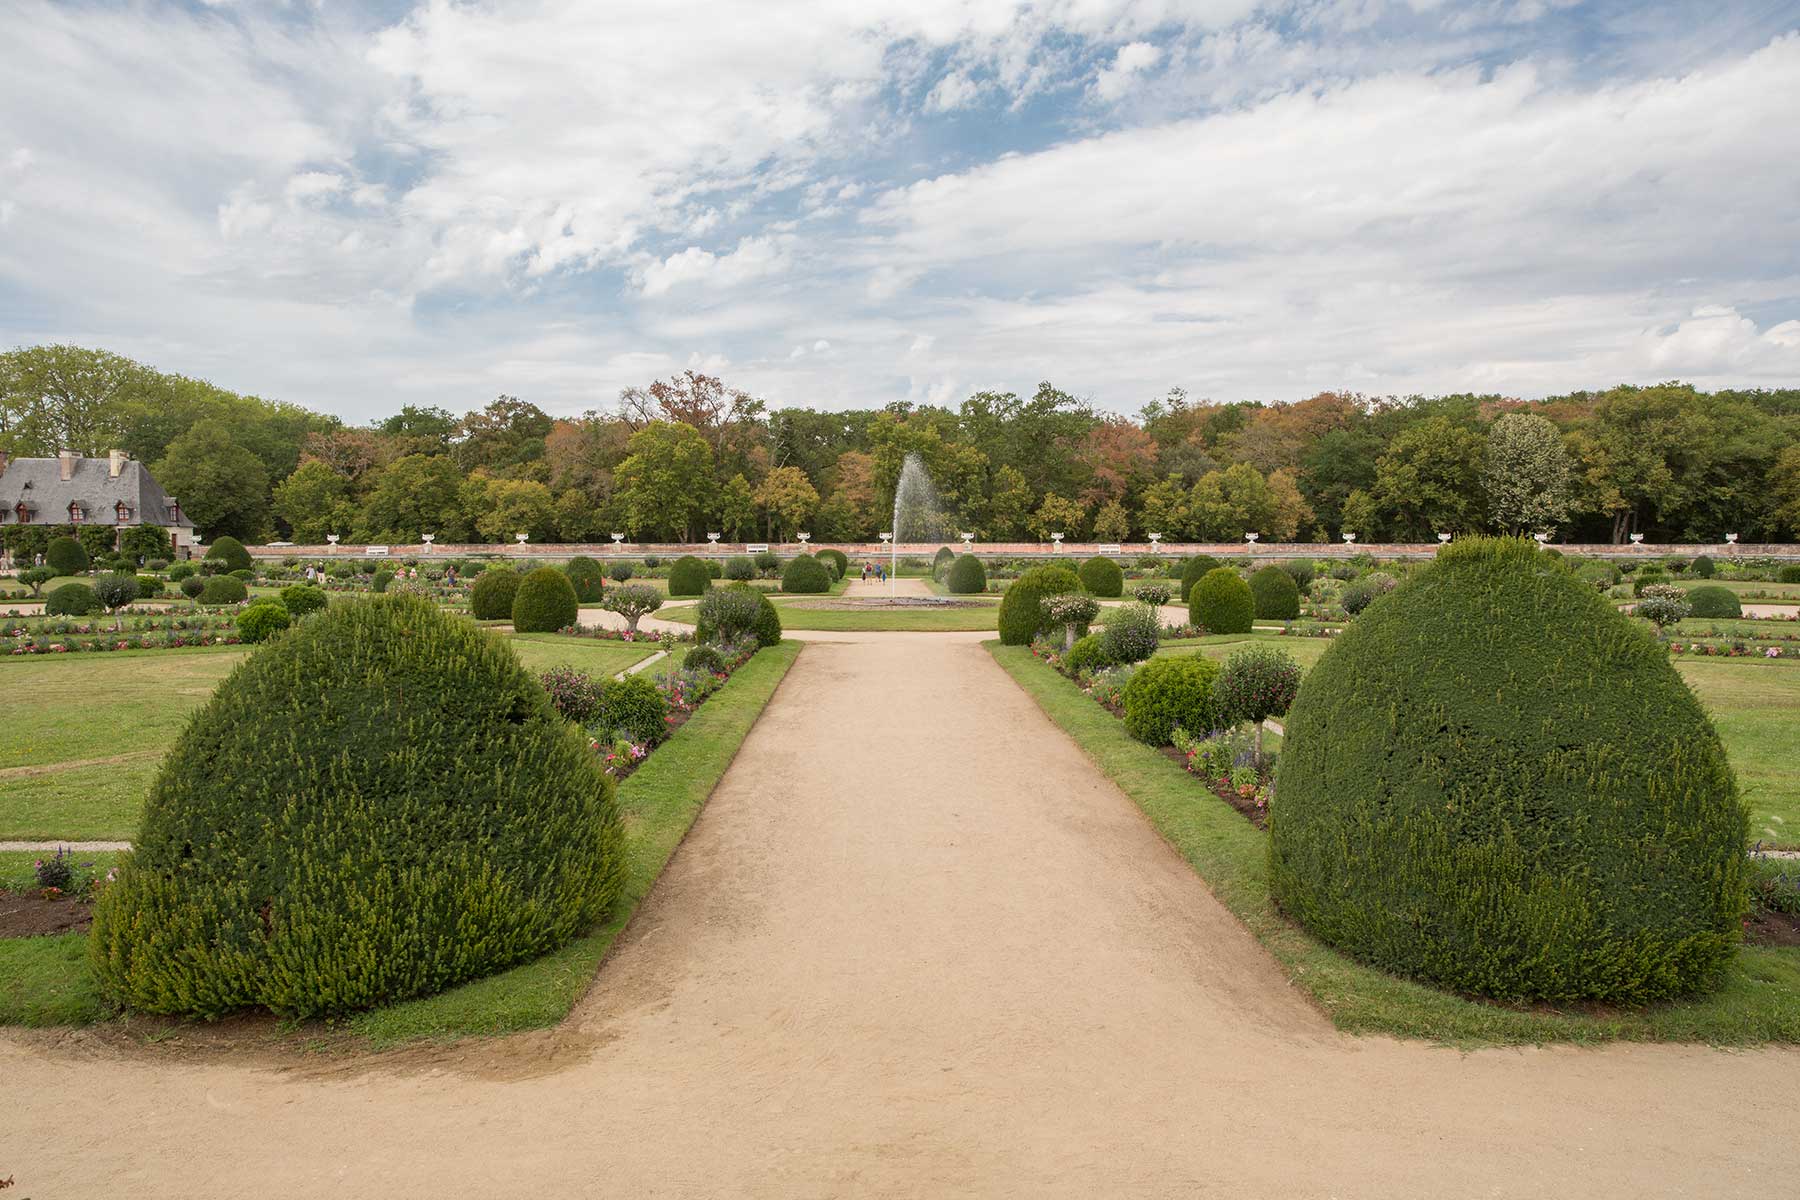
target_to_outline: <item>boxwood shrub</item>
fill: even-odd
[[[987,589],[987,575],[983,563],[973,554],[963,554],[957,556],[947,572],[945,581],[947,590],[954,595],[984,594]]]
[[[1198,654],[1153,658],[1137,669],[1125,687],[1122,698],[1125,728],[1133,737],[1152,746],[1170,745],[1172,730],[1178,726],[1191,733],[1204,734],[1224,725],[1224,715],[1220,710],[1214,686],[1221,670],[1217,663]]]
[[[1705,713],[1652,635],[1523,539],[1464,538],[1335,638],[1303,681],[1288,718],[1271,821],[1270,880],[1281,907],[1323,940],[1374,966],[1450,988],[1510,1000],[1645,1002],[1711,987],[1735,949],[1747,903],[1744,847],[1749,825],[1725,751]]]
[[[512,567],[495,565],[488,568],[476,577],[470,591],[470,614],[477,620],[509,620],[512,615],[513,605],[520,583],[520,576]]]
[[[532,570],[520,581],[514,597],[511,614],[514,631],[519,633],[554,632],[576,624],[579,616],[579,605],[575,589],[569,577],[564,571],[546,566]]]
[[[709,645],[698,645],[690,648],[682,661],[682,670],[701,671],[717,674],[726,673],[726,661],[718,649]]]
[[[538,957],[594,924],[619,892],[622,852],[612,786],[578,729],[565,721],[508,645],[418,596],[403,594],[335,606],[252,654],[192,717],[151,788],[135,848],[96,905],[89,951],[98,984],[109,999],[137,1010],[208,1017],[256,1005],[299,1017],[350,1011],[422,995]]]
[[[277,633],[290,627],[292,622],[289,610],[279,601],[273,598],[263,598],[241,610],[234,619],[241,641],[252,644],[263,642]]]
[[[1258,570],[1252,577],[1249,584],[1253,599],[1255,617],[1266,620],[1293,620],[1300,616],[1300,590],[1292,574],[1281,565],[1270,565]]]
[[[1076,573],[1062,566],[1041,566],[1029,569],[1010,585],[1003,595],[998,618],[1000,641],[1007,645],[1027,645],[1042,631],[1048,628],[1041,606],[1044,597],[1080,590],[1080,582]]]
[[[1200,554],[1185,561],[1182,566],[1180,577],[1180,599],[1184,602],[1189,601],[1191,591],[1194,585],[1207,574],[1223,565],[1210,555]]]
[[[1696,557],[1689,568],[1695,576],[1703,578],[1713,578],[1716,573],[1716,564],[1710,556],[1703,554]]]
[[[815,551],[815,557],[831,563],[836,571],[836,578],[842,579],[849,571],[849,558],[842,551],[834,548],[823,548]]]
[[[935,553],[932,564],[932,577],[937,580],[942,580],[950,563],[954,561],[957,553],[948,546],[940,546]]]
[[[724,564],[724,578],[729,581],[740,582],[747,581],[755,577],[755,567],[751,559],[745,556],[734,556],[726,560]]]
[[[1691,617],[1720,618],[1739,618],[1743,616],[1741,600],[1731,589],[1718,585],[1703,585],[1689,590],[1687,594]]]
[[[224,572],[253,569],[253,560],[241,542],[231,536],[222,536],[209,545],[203,559],[220,563]]]
[[[597,713],[594,719],[596,729],[608,739],[618,736],[640,744],[655,745],[667,736],[668,701],[651,679],[640,673],[602,684]]]
[[[371,590],[376,594],[381,594],[386,592],[389,586],[395,580],[395,573],[391,570],[384,567],[376,571],[371,580]]]
[[[605,574],[600,564],[594,559],[584,556],[575,556],[563,567],[563,571],[572,587],[578,603],[591,603],[599,600],[604,589]]]
[[[694,556],[682,556],[670,568],[668,579],[668,589],[670,597],[698,597],[710,587],[710,575],[704,562]]]
[[[241,603],[248,598],[248,588],[242,580],[230,575],[218,575],[206,579],[203,588],[198,597],[199,603],[210,606],[220,606]]]
[[[1076,640],[1064,656],[1063,664],[1070,673],[1096,670],[1113,664],[1103,646],[1102,634],[1089,634]]]
[[[75,538],[63,536],[51,540],[45,552],[45,562],[63,576],[74,576],[86,572],[90,565],[90,558],[87,552]]]
[[[1788,564],[1781,567],[1778,573],[1778,582],[1793,584],[1800,583],[1800,564]]]
[[[315,585],[302,583],[285,586],[279,593],[281,601],[291,616],[298,618],[326,607],[328,599],[325,592]]]
[[[758,610],[748,631],[753,634],[760,646],[774,646],[781,642],[783,633],[777,609],[764,591],[747,583],[733,583],[720,590],[727,593],[744,593],[756,598]],[[720,639],[720,628],[713,618],[723,610],[703,602],[697,615],[695,635],[700,642],[710,642]]]
[[[74,616],[85,616],[99,612],[102,606],[94,590],[85,583],[72,582],[61,585],[46,595],[43,612],[47,615]]]
[[[799,594],[817,594],[829,592],[832,585],[831,573],[824,563],[812,556],[802,554],[790,559],[782,568],[781,587],[783,592]]]
[[[1123,593],[1124,577],[1122,569],[1111,558],[1104,556],[1095,556],[1084,561],[1077,572],[1084,589],[1091,595],[1101,598],[1119,598]]]
[[[1251,589],[1232,568],[1220,567],[1207,572],[1189,591],[1189,621],[1203,627],[1209,635],[1251,632],[1255,616],[1255,602]]]

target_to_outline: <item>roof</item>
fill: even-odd
[[[134,511],[127,524],[143,524],[167,527],[192,527],[193,523],[184,512],[176,519],[170,512],[169,497],[145,465],[135,460],[125,460],[117,477],[111,475],[109,458],[76,458],[69,481],[61,479],[61,464],[58,458],[24,458],[8,460],[0,476],[0,506],[10,523],[12,513],[22,500],[35,510],[33,524],[66,524],[69,505],[78,502],[86,511],[85,524],[116,524],[116,505],[122,501]]]

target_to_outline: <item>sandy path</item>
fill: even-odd
[[[555,1032],[366,1061],[267,1066],[150,1046],[125,1055],[86,1036],[0,1036],[0,1076],[18,1099],[0,1126],[0,1172],[33,1196],[949,1196],[1714,1196],[1779,1194],[1800,1091],[1800,1052],[1657,1047],[1459,1053],[1416,1044],[1342,1038],[1312,1009],[1135,810],[969,638],[891,633],[809,644],[662,881],[571,1021]]]

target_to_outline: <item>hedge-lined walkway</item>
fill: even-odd
[[[1780,1155],[1800,1106],[1800,1051],[1666,1046],[1460,1052],[1336,1033],[1117,790],[970,636],[845,634],[811,644],[790,672],[683,846],[569,1023],[553,1032],[356,1063],[273,1069],[155,1046],[122,1061],[75,1038],[0,1036],[0,1072],[18,1096],[81,1096],[81,1106],[17,1103],[0,1131],[0,1168],[36,1194],[103,1195],[177,1182],[183,1196],[698,1195],[1344,1196],[1768,1195],[1785,1177]]]

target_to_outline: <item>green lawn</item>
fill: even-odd
[[[627,872],[622,896],[603,924],[544,958],[433,996],[362,1014],[344,1022],[350,1032],[377,1049],[416,1039],[495,1034],[556,1024],[588,988],[601,961],[669,860],[803,646],[790,642],[762,651],[736,673],[646,764],[624,781],[617,792],[626,834]],[[85,933],[54,937],[0,939],[0,1025],[86,1024],[108,1015],[87,968]],[[24,882],[36,854],[0,854],[0,882]],[[103,871],[117,856],[81,854]],[[314,1024],[290,1034],[310,1038],[322,1028]]]
[[[0,659],[0,694],[29,698],[29,703],[7,705],[7,721],[0,724],[0,839],[127,840],[134,836],[143,798],[163,755],[193,711],[249,652],[241,646],[109,653],[75,656],[35,656]],[[510,640],[525,666],[534,672],[565,664],[595,675],[614,674],[655,652],[654,643],[627,643],[546,635],[514,635]]]
[[[1286,969],[1295,985],[1313,997],[1339,1028],[1350,1032],[1415,1037],[1462,1045],[1631,1040],[1745,1044],[1800,1041],[1800,950],[1747,946],[1739,954],[1721,990],[1705,998],[1635,1010],[1558,1012],[1544,1007],[1514,1008],[1471,1000],[1387,975],[1355,962],[1320,943],[1282,917],[1271,902],[1266,877],[1266,835],[1206,791],[1192,777],[1158,751],[1134,741],[1115,718],[1024,648],[989,644],[997,661],[1137,804],[1165,838]]]

